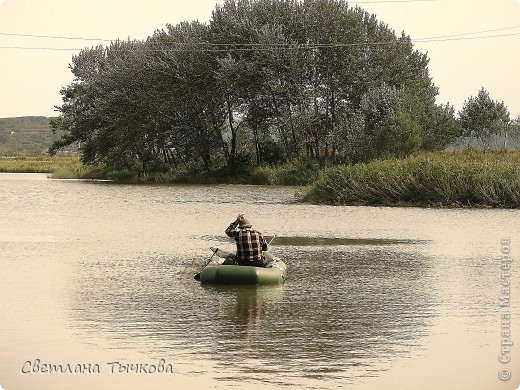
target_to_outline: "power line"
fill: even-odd
[[[178,48],[160,49],[153,49],[147,48],[142,50],[148,51],[190,52],[197,51],[210,51],[214,52],[225,51],[246,51],[259,50],[288,49],[308,49],[331,48],[338,48],[360,46],[376,46],[392,44],[395,42],[365,42],[328,44],[295,44],[273,43],[264,44],[260,43],[219,43],[197,42],[190,42],[184,43],[178,42],[172,43]],[[472,40],[503,37],[520,35],[520,32],[503,34],[471,36],[468,36],[515,29],[520,28],[520,25],[508,27],[472,32],[412,39],[412,42],[419,43],[442,42],[465,40]],[[81,40],[111,42],[127,42],[125,41],[91,38],[68,37],[62,36],[51,36],[27,34],[8,33],[0,32],[0,35],[56,39]],[[33,47],[19,46],[0,46],[0,49],[33,50],[60,51],[79,51],[86,48]],[[184,47],[197,45],[201,47],[195,49]]]
[[[516,36],[520,35],[520,31],[516,33],[502,34],[471,37],[454,37],[441,39],[429,38],[416,39],[412,41],[419,43],[440,42],[458,41],[463,40],[475,40],[479,39],[496,38],[512,36]]]
[[[181,48],[153,49],[147,48],[141,50],[149,52],[202,52],[200,51],[212,52],[245,51],[303,49],[338,48],[343,48],[359,46],[381,46],[394,44],[396,42],[367,42],[336,44],[304,44],[300,45],[296,44],[232,44],[223,44],[215,45],[207,43],[199,43],[199,48]],[[496,38],[520,35],[520,32],[514,33],[493,35],[470,37],[432,38],[423,38],[412,40],[415,43],[429,43],[468,40],[477,40],[491,38]],[[56,51],[80,51],[87,48],[68,48],[46,47],[3,46],[0,46],[0,49],[29,50]],[[203,45],[208,45],[214,47],[203,47]],[[218,48],[223,46],[228,46],[225,48]]]
[[[0,46],[0,49],[5,49],[26,50],[33,50],[54,51],[79,51],[84,49],[86,48],[66,48],[46,47],[31,47],[11,46]]]
[[[0,32],[0,35],[11,36],[21,37],[40,38],[55,39],[74,40],[93,41],[97,41],[110,42],[114,40],[112,40],[99,38],[90,38],[74,37],[60,36],[42,35],[30,34],[10,33]]]
[[[0,35],[21,37],[42,38],[53,39],[76,40],[92,41],[109,42],[126,42],[119,39],[93,38],[72,37],[68,36],[60,36],[44,35],[28,34],[12,33],[0,32]],[[414,39],[417,40],[421,40],[454,37],[468,35],[473,35],[486,33],[508,30],[520,28],[520,24],[516,26],[506,27],[502,28],[487,30],[446,35],[424,38]],[[438,1],[436,0],[412,0],[415,1]],[[212,45],[228,45],[226,44],[220,44],[216,43]],[[256,45],[254,44],[240,44],[243,45]],[[77,49],[68,49],[71,50],[79,50]],[[406,0],[409,2],[410,0]]]
[[[1,35],[24,37],[45,38],[54,39],[79,40],[96,41],[103,41],[108,42],[119,41],[123,41],[120,39],[93,38],[88,37],[86,38],[81,37],[59,36],[48,35],[26,34],[18,33],[0,32],[0,36]],[[439,38],[456,36],[467,35],[471,35],[492,32],[508,30],[520,28],[520,24],[515,26],[512,26],[493,29],[462,33],[430,37],[427,39],[434,38]],[[436,0],[412,0],[415,1],[438,1]]]
[[[417,38],[413,40],[415,41],[428,40],[434,39],[447,38],[463,36],[481,34],[493,32],[502,31],[520,28],[520,24],[516,26],[507,27],[501,28],[488,30],[484,30],[475,32],[470,32],[454,34],[438,36],[425,38]],[[512,34],[515,35],[517,34]],[[506,36],[508,35],[503,35]]]

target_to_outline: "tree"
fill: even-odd
[[[167,25],[167,32],[157,31],[150,40],[154,54],[147,73],[154,76],[159,93],[154,104],[162,107],[162,116],[165,120],[165,125],[169,130],[169,144],[183,161],[192,163],[200,158],[206,171],[210,171],[212,155],[218,150],[227,149],[223,136],[226,117],[221,94],[217,93],[218,87],[215,75],[219,67],[216,57],[208,46],[208,26],[195,22],[190,23],[181,23],[175,26]]]
[[[421,143],[421,129],[417,123],[406,113],[399,112],[391,116],[385,121],[384,125],[379,132],[375,141],[376,147],[376,153],[381,157],[392,157],[403,158],[419,150]]]
[[[511,139],[516,143],[517,149],[520,145],[520,141],[519,143],[520,135],[520,113],[516,118],[510,121],[506,127],[504,133],[504,138],[503,149],[507,149],[508,147],[508,141]]]
[[[504,134],[510,121],[509,112],[503,102],[493,101],[490,97],[488,92],[482,87],[476,97],[471,97],[465,101],[463,107],[459,112],[459,116],[462,129],[462,136],[467,137],[475,137],[481,144],[484,151],[490,149],[494,137],[496,138],[500,135]]]
[[[424,148],[440,148],[450,139],[452,108],[435,105],[436,88],[429,76],[427,56],[414,49],[410,38],[404,34],[397,36],[394,31],[361,8],[350,8],[345,0],[227,0],[216,7],[208,24],[184,22],[158,31],[144,41],[114,42],[107,47],[100,46],[82,51],[72,61],[73,82],[62,90],[63,105],[58,108],[61,114],[53,123],[54,128],[66,134],[50,148],[52,152],[72,143],[81,143],[82,160],[86,163],[110,165],[134,170],[141,174],[169,169],[176,164],[187,164],[210,171],[214,161],[224,161],[231,173],[235,172],[240,162],[256,160],[256,164],[284,161],[304,157],[321,160],[367,160],[378,156],[407,154],[416,149],[418,138]]]
[[[354,141],[351,153],[355,160],[367,161],[374,158],[387,157],[404,157],[418,150],[421,143],[421,129],[418,124],[405,109],[405,92],[384,84],[379,87],[366,93],[363,97],[357,114],[358,118],[355,122],[359,125],[349,128],[355,132],[351,136]]]
[[[414,50],[410,38],[404,35],[396,37],[394,31],[360,8],[349,8],[345,1],[311,0],[302,2],[275,0],[228,0],[216,8],[209,26],[212,42],[229,50],[224,54],[229,58],[221,63],[226,70],[231,64],[242,71],[219,73],[220,81],[227,88],[236,105],[229,105],[236,118],[246,116],[253,129],[253,136],[257,138],[259,128],[270,128],[275,140],[282,144],[289,160],[303,153],[315,158],[325,158],[346,152],[341,136],[355,115],[365,94],[383,84],[402,90],[413,104],[403,105],[401,109],[408,112],[411,119],[420,124],[427,118],[423,112],[432,111],[437,90],[428,74],[426,55]],[[229,132],[233,135],[233,127],[230,120]],[[254,116],[261,112],[261,119]]]
[[[51,154],[70,143],[81,143],[82,161],[87,164],[104,164],[119,168],[131,169],[139,174],[166,169],[176,160],[201,159],[205,168],[209,170],[212,153],[218,143],[224,117],[215,90],[215,82],[211,70],[217,65],[214,57],[201,49],[201,43],[205,43],[206,26],[193,22],[168,27],[168,32],[158,31],[146,41],[115,42],[105,49],[100,47],[85,50],[73,58],[72,71],[76,77],[73,83],[62,90],[63,104],[59,109],[61,116],[52,123],[55,130],[63,130],[67,133],[51,147]],[[186,50],[180,51],[172,50],[177,45],[182,45]]]
[[[424,114],[425,118],[422,122],[422,138],[421,149],[430,151],[441,150],[447,146],[455,142],[461,131],[460,123],[455,117],[455,110],[453,106],[448,103],[445,105],[432,105]]]

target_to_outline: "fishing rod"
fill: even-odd
[[[203,269],[209,264],[216,253],[218,252],[218,248],[212,248],[213,253],[206,263],[202,269]],[[202,271],[202,270],[194,276],[195,281],[196,280],[200,280],[200,274]]]

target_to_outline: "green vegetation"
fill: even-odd
[[[197,165],[209,174],[224,169],[238,180],[249,166],[279,165],[286,162],[305,160],[352,163],[387,156],[405,156],[418,150],[439,150],[455,140],[458,130],[452,106],[437,106],[434,99],[438,92],[429,75],[427,55],[414,49],[410,36],[398,34],[360,7],[349,7],[345,0],[309,0],[304,2],[280,0],[227,0],[215,7],[210,23],[186,22],[157,31],[145,40],[119,41],[83,50],[72,59],[71,70],[76,79],[61,91],[63,103],[51,127],[64,135],[51,148],[53,152],[72,144],[79,144],[83,163],[123,169],[144,177],[168,174]]]
[[[0,157],[29,156],[43,156],[47,155],[49,147],[58,137],[53,135],[48,118],[44,117],[19,117],[17,118],[0,118]]]
[[[52,156],[44,157],[27,157],[5,158],[0,158],[0,172],[21,173],[49,173],[51,178],[60,179],[90,179],[107,180],[131,182],[136,180],[133,173],[123,170],[104,167],[95,167],[82,164],[78,157]]]
[[[61,171],[66,178],[78,178],[81,171],[87,171],[87,169],[82,166],[77,157],[53,157],[47,156],[45,157],[27,157],[5,158],[0,158],[0,172],[25,173],[55,173],[59,175]]]
[[[491,207],[520,208],[520,151],[484,152],[475,150],[452,152],[423,152],[405,159],[395,159],[379,160],[347,166],[334,166],[322,169],[319,164],[309,160],[289,163],[276,167],[252,167],[239,175],[230,176],[225,169],[211,173],[180,170],[137,177],[131,171],[83,166],[77,158],[65,157],[25,158],[0,158],[0,172],[48,172],[55,178],[107,179],[116,181],[133,182],[139,181],[167,183],[214,184],[221,183],[270,185],[285,185],[308,186],[300,200],[320,204],[347,205],[368,205],[456,207]]]
[[[453,106],[434,103],[438,90],[429,76],[427,55],[414,49],[410,36],[399,35],[360,7],[349,7],[345,0],[226,0],[215,7],[210,23],[186,22],[157,31],[145,40],[123,41],[85,49],[72,58],[73,83],[61,89],[62,101],[58,117],[49,120],[45,118],[16,118],[0,120],[0,156],[40,155],[49,147],[49,153],[80,156],[68,159],[1,159],[0,171],[49,172],[56,178],[90,178],[132,182],[273,184],[278,185],[311,185],[303,200],[331,204],[412,204],[448,206],[485,205],[500,207],[518,207],[518,153],[438,152],[451,145],[477,144],[485,151],[519,145],[520,117],[512,121],[504,103],[493,101],[484,88],[465,102],[457,120]]]
[[[209,172],[194,170],[179,169],[171,171],[167,173],[154,173],[144,176],[139,177],[135,176],[132,180],[139,181],[173,183],[198,184],[238,184],[304,186],[311,184],[318,174],[321,168],[319,164],[311,160],[296,160],[276,167],[264,166],[258,167],[254,166],[242,167],[241,171],[230,174],[228,170],[224,167],[218,170]]]
[[[504,148],[506,144],[508,135],[511,132],[518,136],[518,120],[511,122],[509,113],[504,103],[492,100],[486,90],[482,88],[476,97],[471,97],[465,101],[463,108],[459,113],[459,120],[462,130],[461,135],[468,138],[472,137],[480,141],[481,146],[484,151],[491,149],[493,139],[496,140],[502,135],[504,139]]]
[[[52,178],[63,179],[88,179],[111,180],[121,182],[134,182],[192,184],[244,184],[267,185],[294,185],[299,186],[308,185],[317,177],[320,167],[317,163],[310,161],[295,161],[276,167],[250,167],[232,175],[225,168],[215,171],[207,172],[196,169],[178,169],[160,173],[151,173],[145,176],[139,176],[134,172],[122,169],[116,169],[109,167],[84,165],[77,157],[62,157],[48,156],[46,157],[32,157],[0,158],[0,172],[23,173],[49,173]]]
[[[373,161],[369,163],[350,166],[337,166],[324,170],[303,196],[301,200],[317,203],[340,205],[409,205],[459,207],[469,206],[515,208],[520,207],[520,151],[509,151],[485,153],[478,151],[426,153],[400,160],[394,159]]]

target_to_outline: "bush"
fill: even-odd
[[[416,122],[412,120],[408,114],[400,113],[393,117],[389,118],[377,136],[376,141],[376,149],[379,156],[403,158],[419,150],[421,143],[421,128]]]
[[[471,206],[515,208],[520,207],[520,171],[516,168],[520,162],[520,152],[511,152],[486,154],[470,152],[452,153],[423,154],[403,160],[387,160],[349,166],[335,167],[323,171],[301,199],[309,202],[342,205],[400,205]]]

